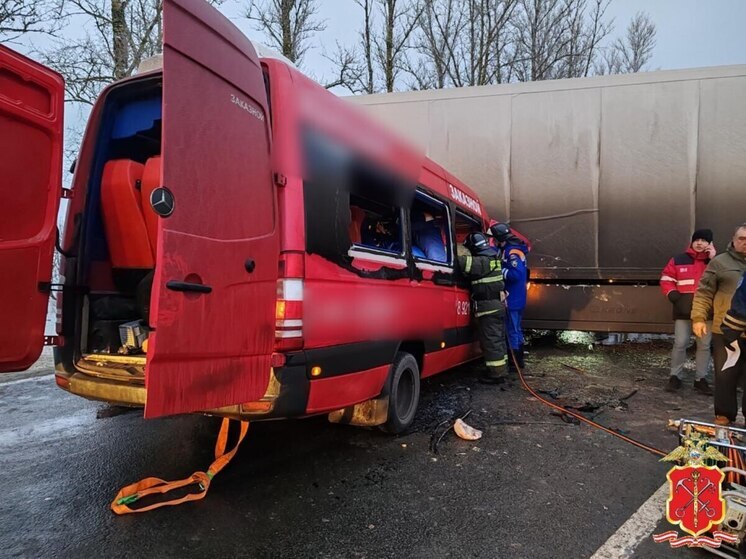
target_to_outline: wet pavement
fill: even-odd
[[[0,471],[5,482],[0,507],[1,557],[276,557],[363,558],[504,557],[529,558],[590,557],[664,482],[668,467],[646,452],[589,426],[566,423],[516,385],[505,390],[476,383],[472,364],[424,381],[419,412],[411,432],[394,438],[377,430],[328,424],[325,417],[251,424],[248,437],[231,464],[216,477],[205,500],[137,515],[117,518],[108,507],[120,487],[148,476],[177,480],[210,465],[219,419],[193,416],[144,421],[140,412],[79,399],[56,388],[49,368],[34,373],[0,378]],[[564,404],[573,405],[605,425],[667,451],[678,441],[665,427],[666,420],[682,416],[710,419],[711,399],[694,393],[688,381],[678,394],[664,393],[668,346],[661,342],[612,346],[535,346],[530,353],[527,381]],[[634,557],[712,557],[702,551],[672,550],[647,539],[635,550]],[[468,413],[466,422],[485,431],[477,442],[460,441],[442,422]],[[655,533],[670,529],[663,521]]]

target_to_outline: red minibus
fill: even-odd
[[[478,357],[467,286],[454,267],[458,247],[469,232],[484,229],[489,219],[477,196],[462,182],[280,59],[258,56],[251,42],[213,7],[201,0],[164,0],[163,67],[108,85],[92,108],[69,190],[61,188],[63,81],[57,74],[0,45],[0,154],[4,190],[0,228],[0,296],[4,327],[0,332],[0,366],[4,371],[26,369],[38,358],[43,344],[54,345],[56,385],[85,398],[144,408],[145,418],[195,412],[252,420],[328,414],[332,421],[379,426],[398,433],[411,423],[418,405],[420,380]],[[43,337],[49,293],[57,291],[57,336]],[[68,198],[63,236],[56,230],[60,198]],[[60,252],[59,281],[52,283],[53,251]]]

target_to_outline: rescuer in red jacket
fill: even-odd
[[[660,280],[661,290],[673,305],[673,315],[675,330],[675,339],[671,357],[671,370],[666,390],[670,392],[677,390],[681,387],[681,376],[686,358],[686,350],[692,336],[692,324],[690,319],[693,297],[701,277],[711,258],[715,256],[712,231],[708,229],[701,229],[694,232],[690,245],[685,252],[672,257],[662,272]],[[706,395],[713,395],[706,378],[711,352],[711,336],[709,332],[704,336],[696,339],[697,348],[696,357],[696,370],[694,388],[699,392]]]

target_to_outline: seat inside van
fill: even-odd
[[[132,89],[120,89],[110,95],[103,112],[95,152],[84,217],[82,248],[83,259],[81,280],[88,288],[83,304],[84,335],[81,346],[85,368],[115,374],[121,374],[121,358],[129,359],[126,365],[128,377],[143,378],[146,348],[142,342],[147,338],[151,292],[156,260],[158,217],[151,207],[150,194],[160,185],[161,165],[161,112],[160,83],[152,81],[132,84]],[[136,344],[129,343],[133,335],[139,337]],[[112,355],[111,359],[100,360],[102,354]]]

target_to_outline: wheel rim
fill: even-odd
[[[415,388],[413,371],[408,368],[403,371],[398,380],[396,391],[396,409],[397,415],[400,419],[404,419],[410,414],[413,404]]]

